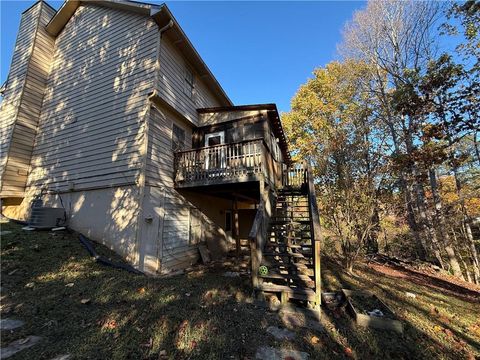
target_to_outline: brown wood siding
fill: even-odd
[[[148,104],[148,93],[153,90],[156,53],[157,26],[153,20],[142,15],[91,4],[80,6],[57,38],[54,57],[41,117],[41,124],[37,136],[29,184],[37,186],[45,184],[54,189],[65,190],[73,186],[75,190],[131,184],[138,180],[142,163],[142,148],[146,108]]]

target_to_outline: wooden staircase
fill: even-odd
[[[320,305],[320,251],[318,213],[313,182],[307,168],[303,166],[299,172],[297,166],[297,175],[301,173],[301,180],[292,185],[287,180],[282,189],[277,189],[277,196],[271,210],[271,216],[267,219],[263,219],[265,231],[264,239],[260,239],[254,245],[261,250],[256,259],[252,251],[252,272],[254,279],[254,287],[258,291],[280,295],[281,302],[286,302],[292,299],[307,301],[316,305]],[[269,273],[261,275],[258,270],[263,265],[267,267]],[[288,172],[285,176],[288,180]]]

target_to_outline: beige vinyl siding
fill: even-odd
[[[152,106],[150,110],[149,132],[146,171],[146,185],[161,187],[164,191],[162,229],[158,235],[160,246],[160,256],[161,272],[166,272],[186,267],[198,259],[198,251],[196,242],[192,242],[190,229],[191,223],[191,211],[192,205],[174,189],[173,172],[172,132],[174,123],[185,131],[185,149],[191,148],[192,131],[185,121],[163,107]]]
[[[29,184],[38,186],[45,184],[50,188],[62,191],[73,188],[77,190],[132,184],[138,180],[142,162],[141,152],[148,104],[148,94],[153,88],[158,30],[154,21],[143,15],[91,4],[82,4],[77,10],[57,38],[53,62],[42,110],[41,123],[37,137]]]
[[[149,133],[146,170],[146,184],[154,186],[163,186],[173,188],[174,184],[173,179],[174,155],[172,148],[172,132],[174,123],[181,128],[185,130],[185,149],[191,149],[192,145],[192,128],[179,118],[172,113],[162,108],[153,107],[150,112]]]
[[[196,110],[198,108],[220,106],[220,103],[194,70],[188,63],[180,52],[165,34],[160,41],[160,69],[158,91],[160,96],[171,106],[195,125],[198,125],[198,116]],[[186,93],[185,88],[186,84],[185,79],[186,71],[187,67],[194,72],[194,90],[192,98]]]
[[[195,215],[195,209],[180,195],[174,191],[167,191],[164,206],[163,237],[161,253],[162,255],[160,262],[161,266],[160,272],[164,273],[182,269],[196,262],[199,259],[198,244],[193,240],[191,228],[193,223],[193,218]]]
[[[7,151],[8,157],[5,162],[5,170],[2,177],[2,197],[15,196],[22,196],[24,192],[31,159],[38,121],[40,114],[54,46],[54,39],[46,33],[45,26],[54,14],[54,10],[41,1],[25,13],[22,18],[31,22],[19,31],[19,46],[15,53],[9,78],[13,87],[8,100],[18,101],[17,111],[7,111],[9,117],[13,115],[14,124],[11,124],[11,119],[6,121],[7,125],[9,142]],[[26,52],[16,57],[17,50]],[[25,35],[25,31],[30,32]],[[19,87],[23,82],[23,87]],[[23,77],[23,81],[19,78]]]
[[[2,180],[6,170],[5,166],[8,156],[8,152],[12,136],[13,128],[20,101],[20,97],[24,84],[28,63],[33,47],[33,42],[35,35],[35,31],[41,6],[38,3],[22,15],[19,30],[17,37],[7,82],[7,87],[0,108],[0,134],[1,138],[0,149],[0,176]],[[13,169],[10,173],[14,173]]]

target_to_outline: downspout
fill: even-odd
[[[139,187],[138,201],[139,205],[139,211],[137,217],[137,225],[135,247],[135,256],[134,263],[142,272],[144,269],[144,260],[141,253],[143,248],[142,239],[142,227],[145,226],[145,219],[143,211],[145,203],[146,171],[146,166],[148,155],[148,142],[149,132],[150,110],[152,103],[152,98],[157,95],[157,89],[160,84],[160,63],[161,41],[161,37],[163,33],[173,26],[174,22],[170,19],[169,23],[158,30],[158,36],[156,46],[156,59],[154,73],[154,82],[152,92],[148,95],[147,104],[143,117],[145,125],[144,134],[144,139],[142,149],[142,156],[143,156],[138,187]]]
[[[155,80],[153,92],[155,92],[158,90],[160,83],[160,66],[161,46],[161,42],[162,34],[173,26],[174,24],[173,20],[170,20],[167,24],[158,30],[157,48],[156,55],[155,73],[154,82]]]

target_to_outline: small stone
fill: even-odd
[[[24,322],[20,320],[8,319],[1,319],[0,322],[0,330],[12,330],[20,327],[24,325]]]
[[[281,306],[281,302],[280,301],[277,297],[272,295],[268,298],[268,302],[269,310],[275,312],[279,310]]]
[[[406,297],[410,298],[414,298],[414,299],[416,298],[416,294],[409,292],[405,292]]]
[[[287,359],[292,360],[307,360],[309,356],[307,353],[295,350],[283,349],[277,349],[272,347],[266,346],[262,346],[257,349],[255,359],[268,360],[283,360]]]
[[[34,282],[29,282],[31,283],[28,283],[24,286],[27,288],[33,288],[35,284]]]
[[[223,275],[224,277],[228,277],[235,278],[233,277],[238,277],[241,275],[237,272],[230,272],[228,271],[224,273]]]
[[[295,333],[284,328],[282,328],[274,326],[269,326],[266,331],[273,336],[278,340],[291,340],[295,338]]]
[[[312,336],[312,339],[311,337],[310,342],[314,345],[318,344],[319,342],[320,344],[320,339],[316,336]]]
[[[69,287],[73,287],[74,285],[74,283],[68,283],[64,286]]]
[[[11,343],[6,347],[0,349],[0,357],[1,359],[5,359],[12,356],[20,351],[31,347],[38,343],[42,338],[37,336],[27,336],[29,337],[23,339],[17,340]]]
[[[59,355],[51,359],[52,360],[69,360],[73,357],[69,354],[65,354],[63,355]]]
[[[15,269],[11,271],[7,274],[10,276],[16,273],[19,269]]]
[[[187,293],[189,292],[185,293],[185,295],[186,297],[190,297],[191,295],[191,293]]]
[[[84,299],[83,299],[80,301],[82,305],[83,304],[88,304],[92,301],[90,299],[86,298]]]

